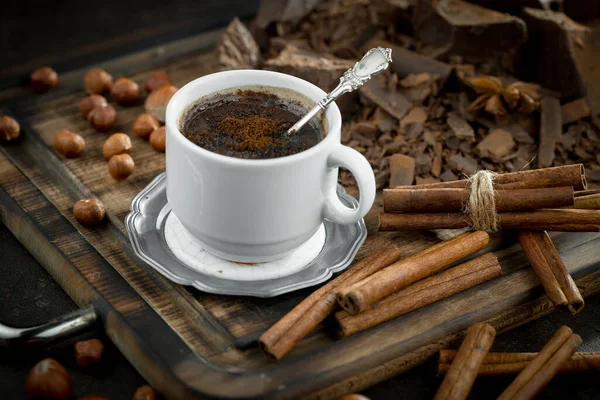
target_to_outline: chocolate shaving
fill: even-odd
[[[360,93],[383,109],[391,115],[398,119],[402,119],[407,112],[412,107],[412,103],[407,100],[403,95],[384,86],[377,79],[372,79],[360,88]]]

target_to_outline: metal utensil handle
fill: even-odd
[[[93,306],[88,306],[74,311],[51,320],[43,324],[26,328],[14,328],[0,323],[0,348],[18,345],[35,344],[47,344],[78,333],[94,325],[98,319],[98,315]]]
[[[385,70],[391,61],[391,49],[386,49],[379,46],[368,51],[361,60],[357,62],[354,66],[346,71],[340,79],[338,86],[333,90],[323,99],[317,104],[324,110],[330,103],[334,101],[343,94],[357,90],[375,75]]]

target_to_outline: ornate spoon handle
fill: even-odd
[[[291,127],[286,133],[288,136],[298,131],[316,115],[323,110],[339,97],[344,94],[358,89],[375,75],[387,69],[391,60],[391,49],[387,48],[378,47],[370,50],[351,68],[346,71],[340,79],[339,85],[324,98],[302,118]]]

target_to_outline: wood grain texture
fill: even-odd
[[[351,391],[357,391],[413,367],[462,336],[466,328],[476,322],[488,321],[500,332],[551,312],[553,308],[533,272],[526,268],[528,261],[511,235],[492,239],[503,269],[504,276],[343,340],[336,340],[325,324],[310,334],[279,363],[271,362],[254,344],[258,337],[313,290],[307,289],[270,299],[210,295],[173,284],[135,258],[126,236],[123,223],[133,196],[164,169],[164,154],[155,152],[148,143],[131,134],[131,125],[143,108],[142,103],[126,108],[118,106],[118,123],[109,133],[96,133],[77,113],[77,103],[84,95],[82,87],[83,70],[61,75],[61,88],[41,96],[19,98],[7,104],[6,112],[17,117],[23,128],[23,138],[16,143],[0,147],[0,217],[79,305],[97,304],[109,336],[148,380],[174,398],[186,397],[335,398]],[[129,76],[140,84],[155,69],[166,69],[177,86],[215,70],[214,57],[202,53],[208,45],[200,41],[185,41],[164,47],[155,59],[150,51],[106,62],[101,65],[116,76]],[[566,233],[553,236],[553,240],[585,297],[600,290],[600,243],[598,234]],[[366,219],[369,236],[356,258],[361,260],[389,242],[397,245],[405,257],[441,241],[436,232],[377,232],[377,216],[381,211],[381,197],[379,193],[375,205]],[[117,183],[108,175],[100,147],[110,133],[120,131],[131,135],[136,170],[127,180]],[[108,221],[96,230],[83,227],[72,218],[71,207],[80,197],[99,197],[106,206]],[[66,128],[83,135],[88,146],[80,158],[68,160],[54,153],[52,142],[55,132]],[[0,92],[0,99],[9,97],[8,92]]]

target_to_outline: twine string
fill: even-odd
[[[466,208],[466,213],[470,218],[471,227],[476,230],[483,230],[489,232],[496,232],[499,230],[498,221],[498,215],[496,209],[493,183],[496,173],[484,170],[476,173],[468,179],[471,184],[471,189],[470,194]]]

